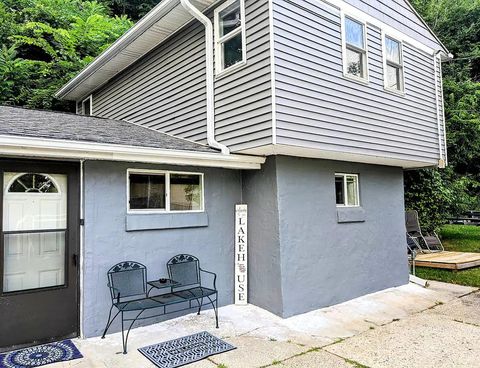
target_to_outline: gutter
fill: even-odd
[[[205,39],[206,61],[206,77],[207,99],[207,142],[209,146],[221,150],[222,154],[227,155],[230,153],[228,147],[218,142],[215,138],[215,115],[214,96],[215,92],[214,85],[214,62],[213,45],[214,39],[213,32],[213,25],[209,18],[206,16],[191,3],[190,0],[181,0],[182,5],[190,14],[204,25],[205,29]]]
[[[218,153],[176,150],[111,144],[107,144],[79,141],[14,136],[0,135],[0,155],[16,157],[34,157],[58,159],[91,160],[100,160],[162,164],[208,167],[218,167],[232,169],[259,169],[265,161],[264,157],[247,155],[231,154],[226,155]]]

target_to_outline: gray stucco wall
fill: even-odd
[[[245,171],[243,177],[243,201],[248,205],[249,215],[248,233],[249,245],[249,284],[248,289],[250,303],[266,309],[278,315],[282,315],[282,298],[279,237],[279,225],[275,157],[270,157],[260,171]]]
[[[286,317],[342,302],[365,294],[408,283],[408,271],[404,240],[403,173],[401,169],[380,166],[280,156],[268,159],[263,172],[252,172],[244,175],[244,201],[248,203],[251,218],[249,228],[250,251],[249,262],[250,288],[250,301],[279,315]],[[337,210],[335,202],[334,172],[359,173],[361,208],[343,209]],[[275,289],[281,282],[281,290]],[[278,206],[278,216],[274,211]]]
[[[83,334],[88,337],[100,335],[107,319],[110,302],[106,276],[107,270],[115,263],[126,260],[135,260],[146,265],[149,272],[148,278],[153,280],[166,274],[165,263],[173,256],[180,253],[188,253],[198,256],[204,269],[218,273],[219,305],[233,304],[234,205],[241,200],[241,176],[240,171],[217,169],[145,165],[129,163],[97,162],[85,162],[85,248],[83,256],[84,272],[84,280],[82,292],[83,310]],[[209,226],[205,226],[205,216],[170,220],[177,223],[181,228],[171,229],[132,231],[127,233],[126,188],[126,168],[160,169],[195,172],[203,172],[205,176],[205,205]],[[153,228],[165,227],[165,221],[154,217],[163,215],[146,215],[145,222],[129,215],[129,226],[140,225]],[[119,330],[119,323],[116,323],[108,333]],[[194,227],[188,228],[183,227],[189,220]]]

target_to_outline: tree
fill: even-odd
[[[73,110],[72,104],[56,100],[53,95],[59,88],[82,69],[89,62],[132,26],[132,22],[125,16],[109,16],[110,11],[106,6],[95,1],[71,0],[4,0],[0,5],[0,14],[3,18],[0,28],[0,38],[2,45],[0,56],[0,104],[7,104],[50,109]]]
[[[128,16],[132,20],[136,21],[142,17],[162,0],[103,0],[103,4],[104,3],[112,10],[113,14],[118,15],[124,15]]]
[[[480,209],[480,9],[480,0],[413,0],[412,3],[437,35],[455,56],[455,60],[443,64],[444,78],[444,89],[449,167],[445,170],[426,170],[405,173],[405,196],[407,209],[419,209],[422,225],[431,229],[439,227],[449,215],[457,215],[468,209]]]

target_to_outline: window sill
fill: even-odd
[[[399,96],[405,96],[405,94],[406,94],[404,90],[402,91],[401,91],[394,89],[386,87],[384,87],[384,90],[389,93]]]
[[[247,64],[247,62],[245,61],[243,61],[236,64],[235,64],[227,69],[225,69],[217,73],[215,77],[216,80],[222,79],[222,78],[232,74],[239,70],[244,68]]]
[[[361,207],[337,207],[337,222],[340,223],[352,223],[365,222],[366,218],[365,210]]]
[[[344,78],[349,80],[352,81],[365,85],[369,85],[369,80],[368,78],[364,78],[356,77],[344,72],[343,75]]]
[[[132,214],[127,214],[126,219],[126,231],[129,232],[136,231],[159,230],[171,229],[190,228],[207,227],[209,223],[208,214],[205,212],[194,212],[190,213],[186,212],[180,213],[173,213],[168,213]]]

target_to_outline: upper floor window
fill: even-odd
[[[385,87],[386,89],[400,92],[404,92],[404,79],[403,66],[402,43],[387,36],[384,36],[384,69]]]
[[[181,211],[203,211],[204,207],[203,178],[203,174],[193,173],[168,172],[160,171],[142,171],[128,170],[128,211],[168,212]]]
[[[344,39],[343,54],[344,74],[351,77],[366,80],[368,75],[367,60],[366,32],[366,28],[365,24],[346,16],[343,21],[343,41]]]
[[[89,97],[82,101],[82,115],[89,116],[93,115],[92,114],[92,96],[90,95]]]
[[[360,205],[359,190],[359,179],[358,174],[352,174],[336,173],[335,176],[336,205],[342,207],[340,206],[349,207],[357,207]]]
[[[216,60],[216,73],[217,75],[225,71],[232,69],[236,66],[243,65],[246,61],[246,55],[245,16],[245,11],[244,0],[230,0],[215,10],[215,26],[216,40],[215,44]]]

